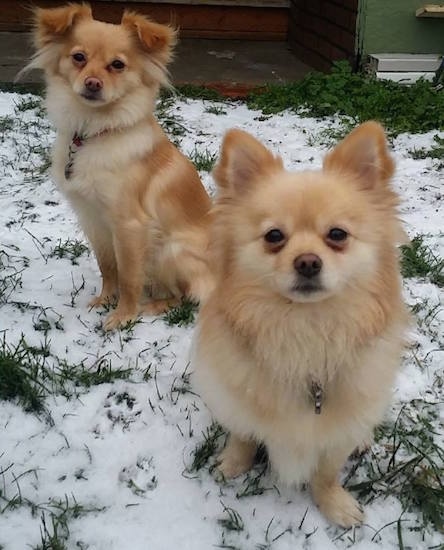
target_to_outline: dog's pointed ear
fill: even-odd
[[[136,35],[144,51],[150,54],[154,54],[160,58],[164,64],[171,60],[172,49],[176,42],[177,31],[173,28],[167,25],[160,24],[152,21],[146,17],[127,10],[123,13],[121,24]]]
[[[324,170],[353,174],[364,188],[371,189],[387,183],[393,174],[394,170],[394,162],[389,153],[384,130],[380,124],[374,121],[370,121],[360,125],[341,141],[325,158],[323,166]]]
[[[213,175],[220,188],[226,191],[235,193],[236,194],[245,192],[252,187],[256,181],[269,175],[283,170],[282,158],[273,155],[268,149],[252,136],[246,132],[236,129],[232,129],[226,133],[222,145],[220,158],[216,166],[213,171]]]
[[[92,19],[92,12],[89,4],[84,3],[82,4],[72,4],[62,7],[45,9],[43,8],[36,8],[34,12],[35,38],[36,45],[40,49],[49,43],[53,42],[62,37],[69,31],[78,20],[83,19]]]

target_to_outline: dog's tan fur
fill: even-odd
[[[407,316],[402,300],[396,243],[404,236],[396,212],[398,200],[388,183],[395,167],[387,151],[383,129],[377,123],[369,122],[356,129],[326,157],[322,171],[291,173],[283,169],[282,162],[251,136],[239,130],[232,130],[226,135],[215,177],[219,185],[212,239],[213,267],[217,274],[216,288],[201,311],[194,347],[195,380],[198,388],[215,416],[231,433],[228,443],[219,458],[221,472],[227,477],[239,475],[251,466],[257,442],[266,443],[272,464],[285,482],[310,481],[314,500],[328,519],[344,526],[362,522],[363,513],[357,501],[339,484],[338,475],[348,456],[357,446],[369,440],[390,399],[392,386],[399,362]],[[296,274],[293,263],[298,256],[307,253],[317,254],[324,262],[321,273],[323,290],[307,295],[294,289]],[[263,237],[272,228],[279,228],[286,236],[284,247],[272,250]],[[325,237],[334,226],[346,229],[348,240],[337,246]],[[325,392],[320,414],[315,414],[312,382],[318,382]]]
[[[160,85],[168,85],[166,69],[175,40],[174,30],[131,12],[124,12],[120,26],[94,20],[88,4],[72,4],[60,8],[35,10],[35,40],[37,52],[29,67],[44,68],[47,85],[47,110],[58,131],[53,153],[53,175],[60,188],[69,200],[95,252],[103,279],[102,291],[89,305],[96,306],[104,304],[118,296],[118,307],[107,317],[104,328],[112,329],[134,318],[141,312],[159,313],[185,295],[201,301],[213,287],[206,257],[207,253],[210,201],[193,166],[168,139],[154,117],[154,104]],[[67,180],[64,174],[70,145],[75,132],[86,136],[84,144],[75,154],[72,176]],[[85,81],[92,76],[103,83],[101,101],[91,101],[82,97]],[[87,57],[86,65],[75,62],[72,55],[82,51]],[[124,70],[114,70],[111,64],[115,58],[125,63]],[[147,290],[152,300],[142,304],[143,289]]]

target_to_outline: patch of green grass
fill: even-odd
[[[234,531],[239,532],[244,530],[244,523],[240,515],[237,511],[230,507],[224,505],[224,510],[222,511],[226,514],[225,517],[217,519],[218,524],[222,526],[225,529],[229,531]]]
[[[329,74],[313,72],[300,81],[283,85],[270,85],[249,95],[247,101],[249,107],[260,110],[265,114],[282,112],[287,109],[300,112],[303,116],[322,117],[338,114],[349,116],[357,123],[372,119],[377,120],[384,124],[393,136],[402,132],[419,133],[444,128],[444,93],[429,83],[421,80],[409,86],[401,85],[393,82],[378,80],[369,76],[353,72],[347,62],[337,62]]]
[[[35,154],[39,157],[40,163],[34,167],[36,171],[38,177],[46,174],[51,166],[52,161],[51,160],[51,147],[45,147],[40,144],[33,147],[31,147],[30,151]]]
[[[65,518],[61,517],[60,521],[55,515],[50,515],[50,525],[48,525],[45,513],[42,513],[41,518],[41,523],[40,532],[41,540],[40,544],[32,547],[32,550],[67,550],[66,543],[69,537],[69,529]]]
[[[36,350],[27,346],[23,339],[14,347],[7,344],[5,337],[3,339],[0,343],[0,399],[4,400],[13,401],[19,404],[28,412],[41,413],[44,409],[44,401],[47,390],[41,380],[41,371],[45,368],[44,361],[44,357]]]
[[[436,144],[431,147],[431,149],[427,149],[423,148],[410,150],[409,152],[413,159],[424,159],[429,158],[436,159],[443,162],[437,164],[436,168],[441,170],[444,166],[444,138],[440,138],[438,135],[434,135],[434,140]]]
[[[178,94],[192,99],[197,99],[217,101],[223,101],[226,99],[219,92],[213,89],[207,87],[189,84],[181,85],[175,88]]]
[[[85,253],[89,253],[89,249],[87,245],[83,242],[79,240],[75,239],[69,239],[69,238],[64,241],[59,240],[58,244],[54,247],[52,251],[50,252],[49,257],[66,258],[70,260],[73,265],[78,265],[77,259]]]
[[[29,258],[17,254],[20,248],[15,245],[0,245],[0,305],[8,302],[11,295],[16,289],[21,287],[22,281],[22,273],[29,265]]]
[[[436,256],[433,252],[423,241],[423,236],[419,235],[413,238],[410,244],[401,247],[402,256],[401,257],[401,272],[403,276],[407,278],[416,277],[427,277],[433,283],[440,287],[444,286],[444,260]]]
[[[89,513],[96,514],[105,510],[105,507],[86,506],[77,502],[74,496],[61,498],[52,498],[44,502],[35,502],[26,497],[20,487],[20,480],[25,476],[34,476],[37,480],[38,476],[37,469],[26,470],[17,475],[11,470],[15,464],[11,463],[5,467],[0,468],[0,473],[3,481],[0,490],[0,515],[22,507],[28,509],[33,517],[40,516],[41,521],[40,532],[40,543],[31,547],[34,550],[65,550],[67,542],[75,542],[70,539],[69,522],[73,519],[77,519]],[[76,548],[86,548],[81,541],[75,541]],[[15,487],[14,493],[8,494],[8,489]],[[61,476],[60,480],[66,479],[66,476]],[[69,548],[75,547],[70,544]],[[8,476],[11,482],[8,483]]]
[[[36,331],[45,333],[46,334],[53,328],[51,323],[48,319],[44,318],[41,318],[34,322],[33,326]],[[55,327],[59,330],[63,330],[63,326],[60,322],[60,321],[61,320],[57,321]]]
[[[161,94],[156,106],[156,115],[159,122],[170,138],[178,147],[180,144],[180,137],[186,134],[187,130],[183,122],[183,118],[176,112],[174,113],[170,112],[174,109],[175,99],[174,95],[171,95],[171,92],[161,93]]]
[[[42,109],[42,105],[43,99],[39,96],[25,94],[21,97],[19,99],[15,106],[15,111],[22,112],[27,110]]]
[[[156,115],[161,125],[176,146],[180,147],[180,138],[187,133],[187,129],[183,119],[175,108],[176,98],[181,96],[193,99],[200,99],[220,102],[224,100],[223,96],[214,90],[200,86],[188,85],[178,86],[175,90],[162,90],[160,94],[159,99],[156,105]],[[221,107],[213,106],[213,111],[207,111],[222,115]],[[208,109],[212,109],[209,105]]]
[[[0,119],[0,134],[3,140],[3,137],[4,133],[13,129],[14,127],[14,118],[10,116],[1,116]]]
[[[44,84],[32,83],[21,84],[19,83],[11,83],[0,83],[0,92],[7,92],[27,94],[33,94],[43,96],[45,88]]]
[[[59,331],[63,331],[64,329],[62,321],[63,317],[59,314],[52,308],[46,308],[39,306],[40,307],[35,307],[36,311],[33,317],[33,329],[39,332],[43,332],[46,336],[50,330],[54,328]]]
[[[205,112],[210,114],[221,115],[226,115],[227,113],[227,111],[222,106],[214,104],[205,108]]]
[[[69,525],[70,520],[81,518],[88,513],[95,513],[103,511],[105,508],[90,507],[86,507],[80,504],[73,498],[70,500],[66,495],[64,500],[52,500],[44,506],[40,505],[39,508],[44,508],[41,514],[41,525],[40,530],[41,540],[38,545],[32,546],[32,550],[66,550],[72,546],[67,544],[71,541]],[[82,541],[76,541],[75,547],[79,548],[87,548]]]
[[[25,476],[32,475],[36,476],[37,469],[31,469],[23,472],[18,475],[16,475],[12,472],[13,462],[8,465],[0,468],[0,472],[3,481],[2,486],[0,489],[0,515],[10,511],[18,509],[20,507],[25,506],[30,508],[33,515],[37,509],[37,505],[24,496],[23,495],[20,486],[20,479]],[[15,494],[8,494],[9,489],[15,487]],[[7,476],[8,474],[11,478],[12,483],[6,483]]]
[[[193,323],[194,321],[198,306],[197,303],[191,300],[184,298],[181,304],[175,307],[170,308],[164,315],[163,318],[164,322],[169,326],[187,326]]]
[[[210,172],[212,169],[217,159],[217,153],[212,153],[206,149],[204,151],[200,151],[195,148],[190,155],[190,159],[194,164],[197,170],[202,171]]]
[[[21,287],[22,283],[22,276],[21,274],[23,270],[17,271],[19,270],[8,273],[0,275],[0,303],[7,303],[9,297],[15,289]]]
[[[204,440],[198,444],[193,452],[193,460],[191,465],[189,471],[193,472],[198,471],[203,468],[214,454],[218,446],[219,440],[225,433],[221,426],[218,423],[214,422],[206,429],[206,431],[203,435]]]
[[[78,364],[71,364],[52,355],[48,343],[38,347],[29,346],[23,337],[16,345],[7,344],[5,333],[0,343],[0,400],[9,400],[17,403],[26,411],[38,414],[46,413],[45,400],[48,395],[63,395],[68,399],[93,386],[103,384],[111,384],[117,380],[128,380],[133,372],[133,368],[113,368],[111,362],[105,357],[100,358],[93,366],[87,366],[82,362]],[[45,333],[54,328],[64,328],[55,325],[54,320],[39,316],[35,322],[34,328]]]
[[[375,456],[366,459],[368,472],[366,481],[348,486],[352,490],[358,491],[360,498],[369,502],[381,496],[394,495],[402,502],[403,510],[420,512],[424,526],[431,524],[440,532],[444,532],[444,448],[440,445],[436,436],[439,431],[439,404],[416,399],[402,408],[394,424],[382,426],[377,430],[375,439],[381,446],[380,456]]]
[[[133,372],[131,368],[117,368],[113,369],[111,363],[105,359],[101,359],[97,364],[87,368],[84,364],[75,365],[71,365],[61,360],[57,374],[64,389],[63,394],[70,396],[71,392],[67,385],[72,384],[76,387],[89,388],[96,385],[111,383],[117,380],[127,380]]]
[[[25,183],[40,183],[45,179],[50,163],[50,144],[48,140],[48,133],[50,129],[50,125],[47,119],[42,97],[26,93],[17,99],[14,108],[14,114],[9,117],[4,117],[0,127],[0,141],[8,141],[14,151],[14,157],[5,159],[3,171],[10,167],[23,173]],[[21,134],[21,139],[17,140],[17,134]]]
[[[307,140],[307,145],[312,146],[321,146],[330,148],[335,145],[341,140],[353,129],[355,125],[352,120],[345,117],[340,122],[338,126],[331,126],[323,129],[316,133],[317,134],[309,133]]]
[[[267,460],[252,468],[254,469],[248,471],[242,481],[242,484],[236,493],[236,499],[244,498],[252,496],[261,495],[266,491],[277,490],[277,487],[263,486],[264,476],[268,468],[268,464]]]
[[[185,368],[180,377],[175,377],[173,380],[170,391],[170,396],[172,404],[177,404],[178,401],[181,395],[190,394],[196,395],[192,389],[190,378],[191,374],[187,371],[190,365],[188,362]]]

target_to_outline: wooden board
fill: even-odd
[[[171,23],[179,27],[182,36],[200,38],[219,38],[263,40],[285,40],[288,26],[288,10],[284,8],[242,7],[211,5],[200,5],[161,3],[150,3],[135,1],[130,6],[136,11],[148,15],[158,22],[165,23]],[[14,0],[0,0],[2,5],[0,12],[0,31],[29,31],[32,19],[31,9]],[[128,6],[128,2],[109,0],[91,2],[94,16],[98,19],[114,23],[119,23],[124,8]],[[34,0],[33,5],[43,7],[51,7],[60,6],[60,0]]]
[[[288,8],[291,0],[126,0],[127,3],[139,2],[146,3],[164,3],[179,4],[202,5],[208,5],[231,6],[237,7],[241,6],[258,7]],[[122,0],[107,0],[117,2]],[[105,0],[95,0],[96,2]]]

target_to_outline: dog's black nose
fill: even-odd
[[[86,89],[91,92],[97,92],[101,90],[103,86],[103,84],[101,80],[97,78],[93,77],[88,77],[87,79],[86,77],[84,84]]]
[[[307,278],[311,278],[317,275],[321,271],[322,265],[322,261],[320,257],[314,254],[303,254],[294,259],[294,267],[299,274]]]

